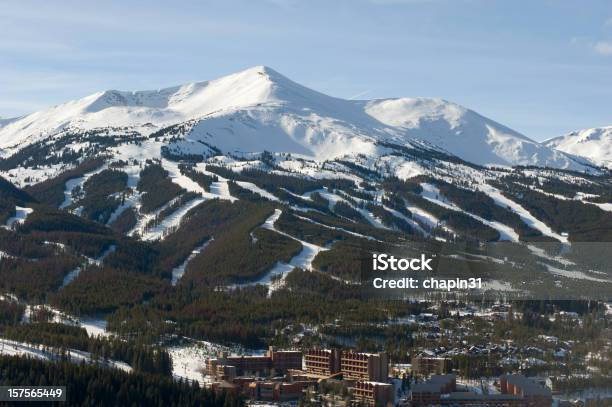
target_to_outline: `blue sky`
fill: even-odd
[[[333,0],[167,1],[108,1],[104,2],[15,0],[0,2],[0,117],[17,116],[105,89],[137,90],[154,89],[188,82],[211,79],[255,65],[267,65],[298,82],[328,94],[346,98],[369,98],[435,96],[458,102],[539,141],[580,128],[612,125],[612,1],[606,0]]]

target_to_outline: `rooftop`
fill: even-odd
[[[530,379],[522,375],[504,375],[499,378],[505,379],[510,383],[520,388],[520,389],[525,396],[551,396],[552,394],[550,390],[542,386]]]

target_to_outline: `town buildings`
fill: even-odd
[[[230,380],[238,376],[268,377],[286,373],[290,369],[302,369],[302,351],[278,350],[270,347],[265,355],[259,356],[232,356],[224,355],[215,359],[209,359],[207,362],[206,371],[208,375],[221,380]]]
[[[365,381],[357,381],[350,388],[352,396],[352,400],[353,404],[361,406],[365,405],[372,406],[386,406],[390,403],[393,404],[394,399],[393,386],[388,383]]]
[[[242,394],[254,400],[275,401],[295,400],[300,397],[304,389],[310,386],[316,386],[319,382],[327,380],[340,380],[346,384],[351,394],[351,403],[355,405],[377,407],[392,403],[394,398],[393,387],[388,381],[389,361],[386,353],[365,353],[332,349],[311,349],[304,351],[281,351],[271,347],[264,356],[232,356],[224,355],[207,361],[206,368],[207,374],[216,380],[212,387],[219,391],[231,391]]]
[[[440,406],[479,406],[520,407],[552,407],[552,394],[548,389],[521,375],[505,375],[500,378],[500,392],[495,394],[482,394],[469,391],[458,391],[455,374],[433,375],[428,381],[417,384],[413,387],[411,395],[411,407],[421,407],[433,405]]]
[[[304,354],[304,363],[305,371],[310,374],[323,376],[324,377],[328,377],[336,374],[340,372],[340,352],[336,349],[331,350],[325,349],[309,349]]]
[[[379,382],[388,380],[388,369],[389,363],[387,354],[383,352],[377,353],[363,353],[348,351],[341,352],[340,370],[345,380],[361,380]]]
[[[449,372],[451,367],[451,359],[443,357],[430,357],[422,355],[412,357],[412,370],[416,375],[425,376],[429,376],[433,374],[442,375]]]
[[[364,353],[360,352],[331,350],[312,349],[304,352],[304,362],[305,372],[309,374],[325,377],[341,374],[344,380],[386,381],[388,376],[388,369],[389,363],[387,354],[383,352],[377,353]]]

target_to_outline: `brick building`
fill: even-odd
[[[312,349],[305,352],[304,357],[304,366],[307,373],[315,375],[326,376],[330,376],[339,372],[340,372],[340,362],[339,351],[335,349],[331,350]]]
[[[417,407],[434,405],[439,406],[483,406],[516,407],[550,407],[552,403],[552,394],[548,389],[521,375],[505,375],[500,378],[500,394],[479,394],[468,391],[457,391],[455,374],[448,375],[434,375],[428,381],[414,385],[411,395],[411,405]]]
[[[435,357],[431,357],[421,355],[413,357],[411,362],[412,364],[412,370],[415,374],[425,376],[429,376],[433,374],[442,375],[450,372],[451,366],[451,361],[449,358]]]
[[[388,380],[388,367],[389,363],[387,354],[383,352],[374,354],[372,353],[362,353],[347,351],[343,351],[341,354],[340,368],[345,380],[361,380],[378,382],[382,382]]]
[[[331,376],[338,373],[342,373],[343,379],[353,381],[361,380],[362,381],[383,382],[388,379],[388,357],[386,353],[364,353],[348,351],[312,349],[305,352],[304,357],[304,364],[306,373],[323,377]]]
[[[412,387],[411,400],[413,406],[419,406],[440,405],[442,396],[444,394],[448,394],[456,390],[456,376],[453,374],[449,374],[445,375],[433,375],[428,381],[416,384]]]
[[[351,404],[354,405],[361,406],[366,405],[372,407],[386,407],[390,402],[392,406],[394,400],[393,387],[390,383],[384,383],[368,381],[356,381],[349,389],[351,393]]]
[[[315,382],[309,381],[298,381],[290,383],[274,381],[253,381],[248,386],[248,396],[252,399],[266,401],[275,401],[280,402],[298,399],[302,394],[303,390]]]
[[[524,401],[526,407],[548,407],[552,405],[552,394],[550,390],[521,375],[504,375],[500,377],[500,389],[502,393],[509,394],[521,397]]]
[[[206,369],[207,374],[221,380],[229,380],[237,376],[249,376],[260,377],[286,373],[290,369],[302,369],[302,352],[298,351],[280,351],[270,347],[266,354],[261,356],[230,356],[224,355],[218,358],[207,360]]]

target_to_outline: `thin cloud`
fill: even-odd
[[[364,96],[369,93],[370,93],[370,90],[367,90],[360,92],[348,98],[348,100],[353,100],[358,99]]]
[[[602,55],[612,55],[612,42],[606,41],[599,41],[593,45],[593,49],[598,53]]]

